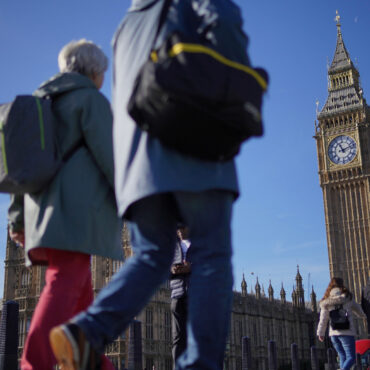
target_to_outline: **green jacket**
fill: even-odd
[[[68,157],[56,176],[46,189],[39,193],[24,195],[24,202],[14,197],[8,213],[10,227],[14,230],[25,228],[26,265],[46,263],[43,247],[79,252],[117,259],[123,259],[121,240],[122,220],[118,218],[113,189],[114,183],[114,171],[112,141],[112,116],[109,102],[97,89],[90,79],[78,73],[63,73],[55,76],[41,85],[33,94],[40,97],[50,95],[53,100],[53,109],[58,118],[57,139],[61,154]]]

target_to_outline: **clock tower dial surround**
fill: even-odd
[[[366,102],[360,83],[360,75],[353,63],[343,41],[339,16],[337,16],[337,39],[336,48],[332,62],[328,70],[328,97],[322,109],[317,114],[317,120],[315,124],[315,136],[317,147],[319,178],[323,193],[330,275],[343,278],[345,283],[354,294],[357,301],[361,300],[361,291],[369,279],[370,263],[370,117],[370,109]]]

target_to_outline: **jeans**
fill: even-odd
[[[356,360],[355,344],[355,340],[354,336],[346,335],[340,335],[338,336],[331,336],[330,338],[333,345],[335,349],[339,356],[340,362],[340,370],[349,370]]]
[[[175,248],[177,221],[185,222],[190,230],[192,271],[189,283],[188,298],[187,347],[177,361],[176,370],[187,369],[218,370],[223,369],[223,360],[230,319],[232,300],[231,230],[230,226],[233,196],[230,192],[213,190],[196,193],[180,192],[161,194],[148,197],[133,204],[130,208],[128,227],[134,254],[113,277],[110,283],[102,290],[88,310],[72,320],[81,327],[92,346],[101,352],[105,345],[111,342],[128,326],[130,322],[144,307],[158,286],[168,278]]]

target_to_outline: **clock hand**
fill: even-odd
[[[353,143],[349,144],[345,149],[345,152],[347,152],[347,150],[351,150],[354,146],[355,148],[355,143]]]

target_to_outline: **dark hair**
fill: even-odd
[[[347,295],[351,298],[352,298],[352,294],[350,292],[344,285],[343,279],[339,277],[333,277],[330,281],[328,286],[326,290],[322,299],[323,300],[329,297],[330,293],[330,292],[333,288],[337,288],[341,289],[341,292],[346,294]]]

